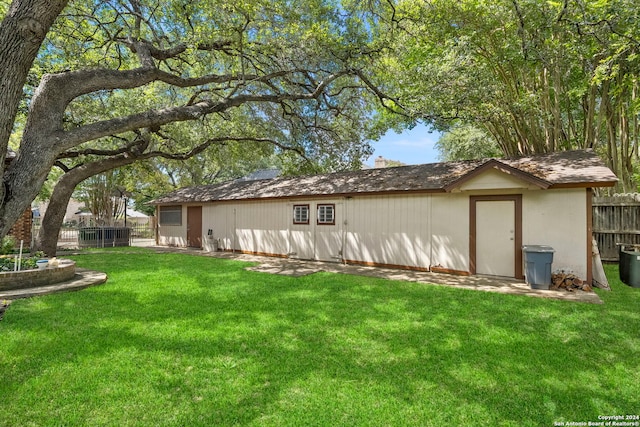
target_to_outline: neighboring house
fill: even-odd
[[[396,160],[387,159],[382,156],[379,156],[374,159],[374,167],[366,164],[362,164],[361,170],[366,170],[374,168],[382,168],[393,167],[406,166],[406,164]]]
[[[31,243],[32,235],[31,231],[32,227],[32,220],[33,214],[31,209],[29,206],[16,221],[6,235],[14,237],[19,247],[21,240],[24,246],[28,248]],[[5,169],[17,155],[9,146],[4,161]]]
[[[128,224],[143,225],[149,224],[150,220],[149,216],[145,214],[127,207],[126,211]]]
[[[63,221],[64,224],[75,226],[93,226],[95,222],[92,213],[85,207],[85,203],[76,199],[71,198],[68,203]],[[129,226],[136,225],[144,225],[150,222],[151,217],[127,207],[127,223]],[[46,212],[48,206],[48,202],[41,202],[38,206],[32,209],[34,213],[34,217],[42,218]],[[124,225],[124,216],[121,215],[116,220],[116,225]]]
[[[566,269],[591,282],[591,209],[592,187],[612,187],[618,179],[592,151],[573,151],[502,160],[493,159],[430,164],[253,181],[235,181],[221,184],[180,189],[155,200],[159,216],[158,245],[201,247],[209,251],[217,249],[267,255],[468,274],[481,274],[523,278],[522,245],[551,245],[555,250],[553,267]]]
[[[76,224],[80,223],[85,219],[87,215],[92,215],[89,213],[84,213],[83,210],[86,211],[84,207],[84,202],[71,198],[68,203],[63,221],[64,224]],[[48,201],[34,203],[32,210],[34,213],[34,218],[43,218],[48,207]]]
[[[401,162],[400,161],[387,159],[382,156],[378,156],[374,161],[374,168],[381,168],[394,167],[405,166],[405,164]]]
[[[150,217],[147,215],[130,208],[126,208],[126,222],[128,227],[146,225],[150,223]],[[125,219],[124,215],[120,215],[115,218],[115,224],[118,226],[123,226],[125,222]]]
[[[19,247],[21,240],[26,248],[30,247],[32,238],[32,212],[30,208],[27,208],[14,224],[6,235],[11,236],[16,240],[17,247]]]

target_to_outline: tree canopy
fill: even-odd
[[[0,26],[0,46],[14,47],[0,51],[3,87],[1,111],[0,144],[6,149],[12,129],[20,134],[16,158],[3,170],[4,192],[0,209],[0,233],[4,234],[37,194],[52,167],[57,164],[70,176],[69,182],[144,158],[184,159],[202,153],[208,146],[247,143],[247,152],[266,144],[272,152],[293,152],[322,168],[343,168],[361,161],[371,151],[365,139],[372,133],[365,118],[374,115],[373,101],[392,108],[393,104],[375,83],[373,68],[382,51],[383,15],[393,10],[389,3],[370,3],[362,10],[358,3],[311,0],[292,3],[264,1],[165,1],[145,0],[75,1],[13,0]],[[178,125],[185,122],[196,123],[197,134]]]
[[[638,88],[640,33],[640,10],[633,0],[495,0],[392,0],[361,2],[346,0],[302,0],[298,2],[199,0],[111,0],[103,1],[15,0],[0,2],[0,48],[0,154],[4,156],[10,144],[18,154],[10,163],[0,165],[4,184],[0,190],[0,235],[4,235],[37,194],[55,165],[63,172],[51,197],[65,198],[80,181],[101,172],[147,160],[150,168],[203,180],[221,173],[226,158],[235,163],[252,163],[278,154],[287,169],[307,172],[352,168],[372,152],[369,140],[382,134],[388,127],[403,128],[422,120],[443,131],[454,131],[440,144],[453,156],[483,155],[490,137],[505,156],[591,147],[603,155],[621,179],[618,191],[635,191],[639,157]],[[175,166],[187,158],[191,163]]]
[[[464,122],[485,130],[497,143],[505,156],[573,149],[593,148],[603,155],[621,179],[619,190],[634,191],[638,186],[633,181],[634,165],[638,163],[639,109],[638,93],[640,28],[637,24],[640,12],[636,2],[628,0],[569,1],[511,0],[486,1],[482,0],[433,0],[423,1],[405,0],[397,4],[397,15],[403,29],[393,41],[396,54],[388,69],[389,75],[394,75],[395,93],[414,118],[430,121],[440,130],[448,130],[453,123]]]
[[[494,139],[481,129],[470,125],[465,125],[459,123],[449,128],[447,132],[443,134],[436,144],[436,147],[439,152],[441,160],[448,161],[478,159],[496,157],[500,157],[502,153]]]

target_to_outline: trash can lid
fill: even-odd
[[[550,253],[554,253],[555,251],[551,246],[543,245],[522,245],[522,250],[526,252]]]

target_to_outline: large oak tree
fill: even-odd
[[[36,196],[52,167],[57,163],[66,168],[62,188],[67,189],[84,176],[153,156],[179,158],[204,148],[213,141],[269,141],[280,149],[329,156],[350,151],[348,162],[367,152],[364,121],[371,116],[373,99],[391,107],[382,91],[374,85],[371,70],[384,44],[379,40],[381,19],[389,5],[368,4],[368,12],[329,1],[276,2],[256,0],[252,2],[120,0],[88,2],[31,0],[13,0],[0,27],[0,146],[5,154],[11,132],[22,132],[16,158],[2,171],[4,185],[0,201],[0,236],[5,233]],[[162,135],[168,125],[190,121],[205,123],[212,132],[193,141],[179,141],[171,146],[166,138],[135,139],[141,132]],[[226,126],[238,115],[252,118],[252,125],[241,129]],[[26,101],[20,130],[15,118],[22,101]],[[122,144],[113,144],[114,137],[120,138]]]

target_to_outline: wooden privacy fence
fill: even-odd
[[[620,194],[608,197],[593,197],[593,233],[598,245],[602,260],[607,261],[618,261],[618,249],[615,243],[640,244],[640,193],[633,193],[631,194]]]

